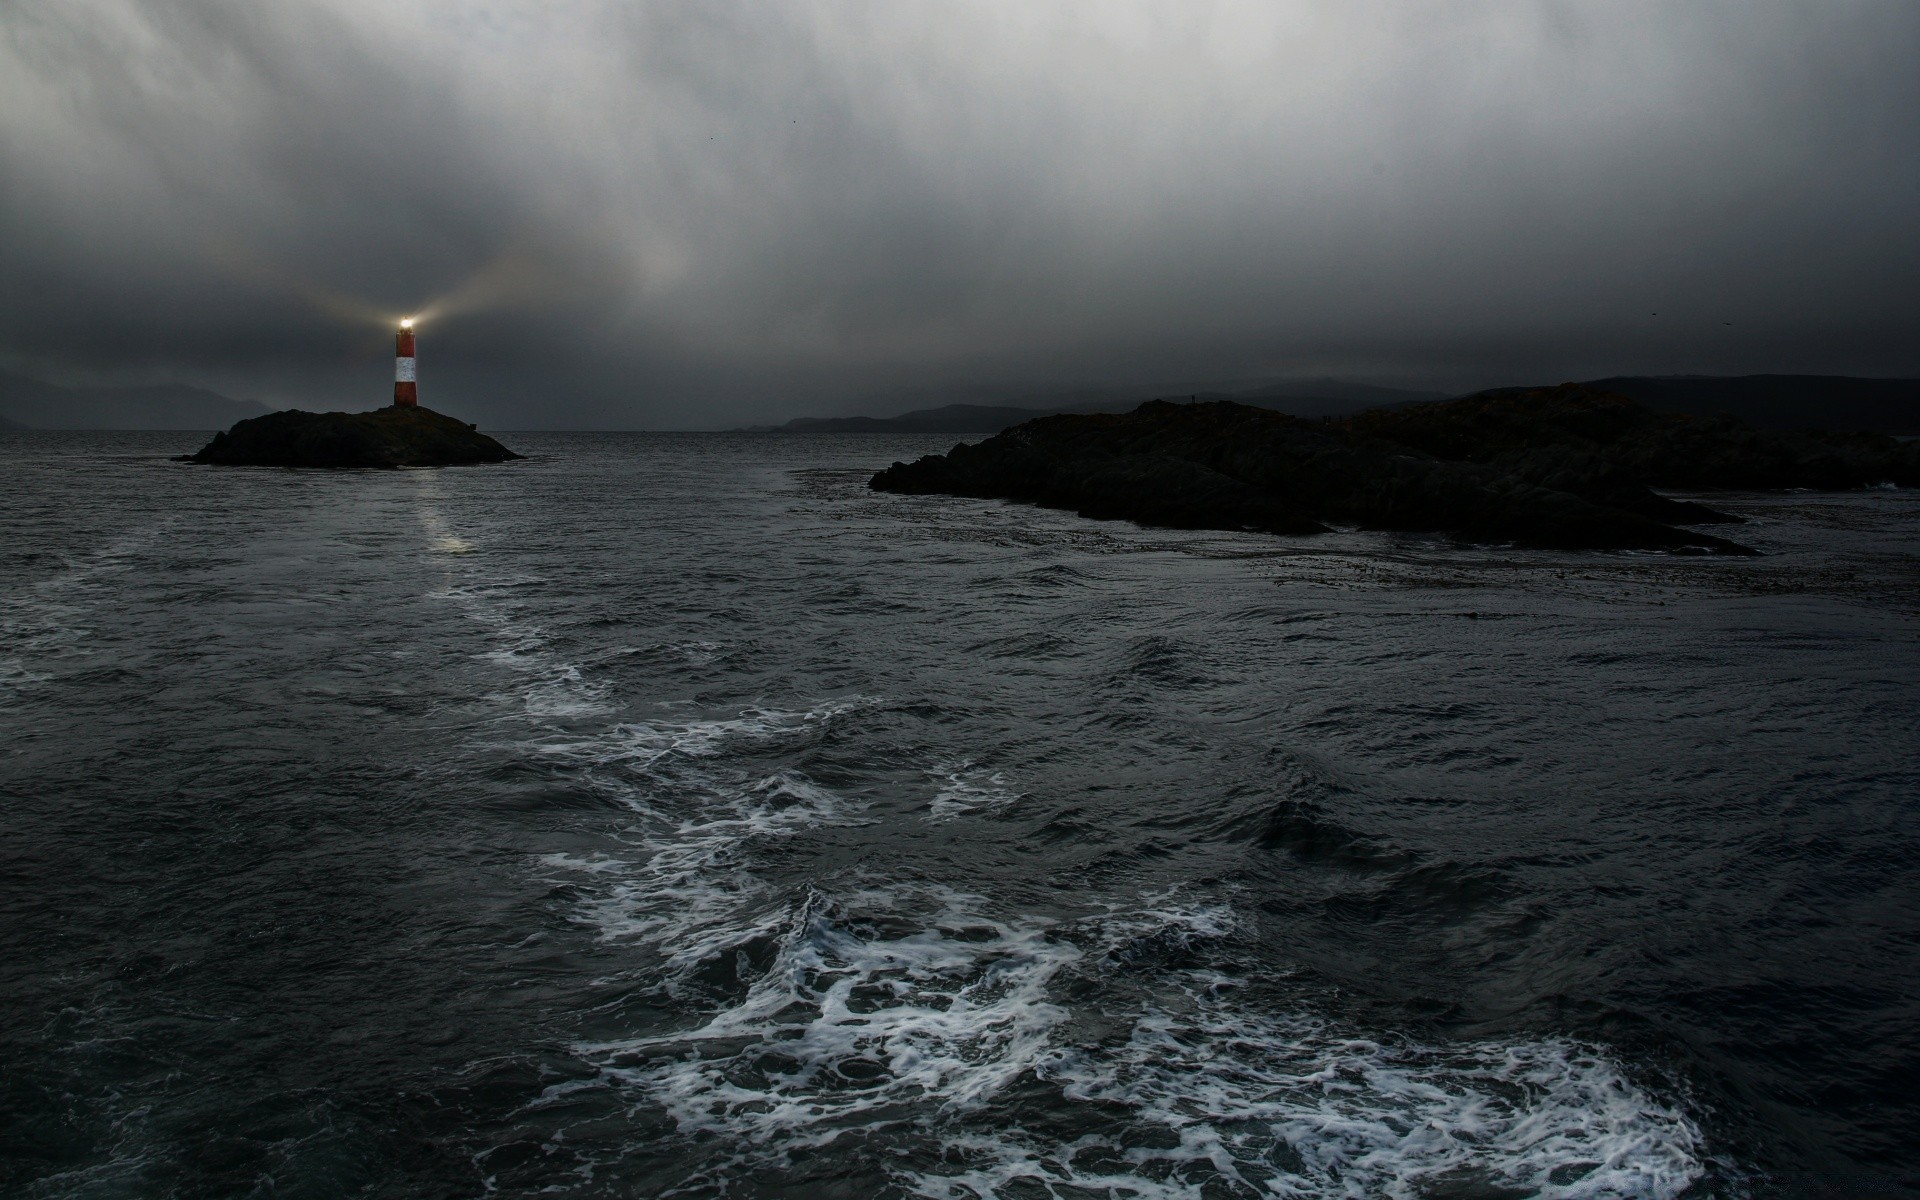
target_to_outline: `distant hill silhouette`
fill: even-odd
[[[1801,375],[1756,375],[1737,377],[1684,376],[1612,377],[1587,381],[1584,386],[1626,396],[1657,410],[1705,415],[1729,415],[1755,427],[1776,429],[1819,428],[1911,435],[1920,433],[1920,380]]]
[[[1739,377],[1687,376],[1619,376],[1585,381],[1582,386],[1629,397],[1657,410],[1702,415],[1729,415],[1761,429],[1822,429],[1920,435],[1920,380],[1801,375],[1756,375]],[[1160,395],[1073,393],[1025,398],[1023,404],[953,404],[910,411],[894,417],[797,418],[782,425],[755,427],[761,431],[792,433],[852,432],[990,434],[1040,416],[1070,413],[1129,412],[1148,399],[1230,401],[1306,417],[1346,417],[1361,411],[1446,399],[1445,395],[1323,379],[1275,382],[1243,389],[1193,391]],[[1481,395],[1502,395],[1538,390],[1538,385],[1489,389]]]
[[[974,433],[995,431],[1051,411],[1003,406],[953,404],[934,408],[913,411],[890,418],[865,417],[821,418],[804,417],[791,420],[779,426],[763,427],[764,431],[796,433],[843,432],[933,432]]]
[[[1327,379],[1302,381],[1277,381],[1235,391],[1201,390],[1168,395],[1075,393],[1033,397],[1024,405],[953,404],[911,411],[892,417],[797,418],[777,426],[755,427],[755,431],[790,433],[840,433],[851,432],[991,434],[1040,416],[1070,413],[1127,413],[1148,399],[1199,400],[1227,400],[1304,417],[1345,416],[1371,408],[1395,406],[1445,398],[1443,393],[1412,391]]]
[[[235,400],[201,388],[177,384],[119,387],[68,388],[9,372],[0,372],[0,417],[16,426],[44,429],[100,429],[123,430],[147,429],[222,430],[239,420],[263,415],[274,410],[256,402]]]

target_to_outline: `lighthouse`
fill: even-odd
[[[396,339],[394,405],[398,407],[412,407],[418,404],[416,376],[415,337],[412,318],[401,320]]]

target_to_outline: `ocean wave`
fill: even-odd
[[[974,766],[972,760],[939,764],[926,772],[936,783],[938,789],[929,804],[928,821],[940,822],[981,811],[996,811],[1020,799],[1021,793],[1011,788],[1003,773]]]
[[[801,1152],[884,1130],[899,1151],[892,1174],[905,1193],[947,1200],[1037,1196],[1254,1197],[1528,1195],[1588,1199],[1679,1196],[1703,1173],[1703,1135],[1677,1104],[1655,1098],[1598,1048],[1560,1038],[1433,1045],[1373,1038],[1301,1007],[1289,1013],[1243,999],[1247,983],[1219,964],[1239,925],[1230,907],[1160,898],[1075,921],[993,916],[982,898],[935,887],[895,885],[830,896],[815,892],[786,923],[740,995],[691,1028],[576,1047],[600,1071],[596,1086],[636,1092],[664,1111],[683,1134],[729,1155],[726,1170],[785,1168]]]
[[[779,772],[736,788],[709,785],[709,795],[688,815],[674,819],[657,807],[644,810],[658,822],[637,832],[626,854],[593,856],[549,855],[540,860],[545,867],[585,878],[588,895],[577,908],[577,919],[597,930],[605,940],[649,942],[661,948],[669,974],[668,991],[674,991],[674,979],[703,963],[736,954],[742,947],[769,937],[792,916],[789,908],[756,909],[767,889],[744,860],[745,847],[756,839],[788,836],[807,828],[850,821],[854,806],[793,772]]]
[[[915,1194],[947,1200],[1026,1194],[1117,1194],[1151,1197],[1249,1196],[1334,1197],[1530,1196],[1587,1200],[1680,1196],[1704,1173],[1703,1136],[1689,1116],[1636,1085],[1599,1049],[1566,1039],[1436,1045],[1379,1042],[1312,1015],[1277,1016],[1249,1011],[1233,1002],[1235,979],[1194,974],[1183,981],[1184,1010],[1153,1009],[1140,1017],[1124,1044],[1112,1047],[1064,1047],[1042,1058],[1034,1069],[1066,1099],[1108,1116],[1068,1142],[958,1131],[944,1141],[967,1167],[914,1176]]]
[[[138,559],[177,518],[168,518],[83,555],[54,555],[63,564],[59,571],[10,595],[0,596],[0,704],[10,703],[57,676],[56,663],[91,653],[84,643],[92,636],[87,614],[97,605],[99,588],[132,568]]]
[[[936,889],[888,888],[833,898],[814,893],[784,929],[776,957],[739,1002],[719,1010],[698,1028],[578,1048],[613,1084],[642,1090],[669,1113],[684,1134],[721,1134],[733,1142],[771,1148],[779,1158],[798,1148],[829,1143],[850,1129],[899,1122],[921,1106],[950,1111],[979,1106],[1035,1066],[1050,1047],[1048,1033],[1069,1015],[1050,995],[1049,983],[1085,953],[1071,941],[1049,936],[1045,920],[1003,921],[977,915],[977,898]]]
[[[619,853],[594,856],[547,855],[542,865],[582,877],[589,898],[580,904],[577,919],[596,928],[604,939],[654,943],[666,958],[669,991],[700,965],[718,959],[730,960],[745,946],[763,942],[792,917],[791,907],[767,902],[764,883],[751,871],[747,851],[758,840],[791,836],[808,828],[857,822],[865,804],[821,786],[791,767],[757,775],[728,760],[733,752],[749,748],[792,747],[821,734],[836,718],[880,702],[867,696],[830,700],[804,710],[748,709],[729,719],[619,724],[597,735],[541,741],[529,748],[538,758],[579,772],[579,778],[643,819],[640,825],[623,833]]]
[[[611,713],[608,683],[588,677],[582,665],[553,652],[547,628],[518,614],[519,604],[511,598],[516,590],[543,581],[533,577],[467,585],[451,585],[428,593],[428,598],[457,603],[469,618],[487,628],[492,647],[475,655],[482,660],[512,671],[523,678],[518,692],[494,693],[490,698],[518,704],[529,717],[567,719]]]
[[[78,606],[15,598],[0,598],[0,702],[5,702],[54,677],[55,671],[48,669],[55,661],[85,653],[81,645],[90,634],[80,622],[84,618]]]
[[[876,697],[856,696],[829,700],[804,710],[747,707],[731,718],[621,723],[596,735],[546,742],[537,747],[542,755],[586,767],[618,767],[643,770],[672,759],[707,759],[759,746],[779,745],[783,748],[824,732],[832,722],[843,715],[884,703]]]

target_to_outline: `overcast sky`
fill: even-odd
[[[387,397],[392,320],[419,311],[422,402],[503,427],[706,427],[1055,387],[1324,376],[1451,389],[1633,372],[1920,374],[1920,3],[1744,0],[925,1],[732,0],[0,0],[0,363],[61,379],[180,379],[283,405],[370,408]]]

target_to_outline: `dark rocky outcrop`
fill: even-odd
[[[1028,422],[985,441],[883,470],[870,481],[875,490],[1006,498],[1155,526],[1313,533],[1334,522],[1374,529],[1449,533],[1467,540],[1577,549],[1657,549],[1679,552],[1752,553],[1739,544],[1675,525],[1736,521],[1711,509],[1657,497],[1648,486],[1715,487],[1852,486],[1920,476],[1920,451],[1874,435],[1760,433],[1724,419],[1653,413],[1625,398],[1570,386],[1369,412],[1337,421],[1310,421],[1230,402],[1182,405],[1153,401],[1129,413],[1052,416]]]
[[[465,423],[426,408],[393,406],[361,413],[283,411],[239,422],[183,461],[229,465],[336,468],[386,468],[460,465],[504,462],[522,457]]]
[[[1488,392],[1442,403],[1360,413],[1342,423],[1353,432],[1389,440],[1447,459],[1490,463],[1572,452],[1613,468],[1619,475],[1655,486],[1690,489],[1843,489],[1887,482],[1920,487],[1920,449],[1879,433],[1761,430],[1729,418],[1654,411],[1626,397],[1573,383],[1552,388]]]

